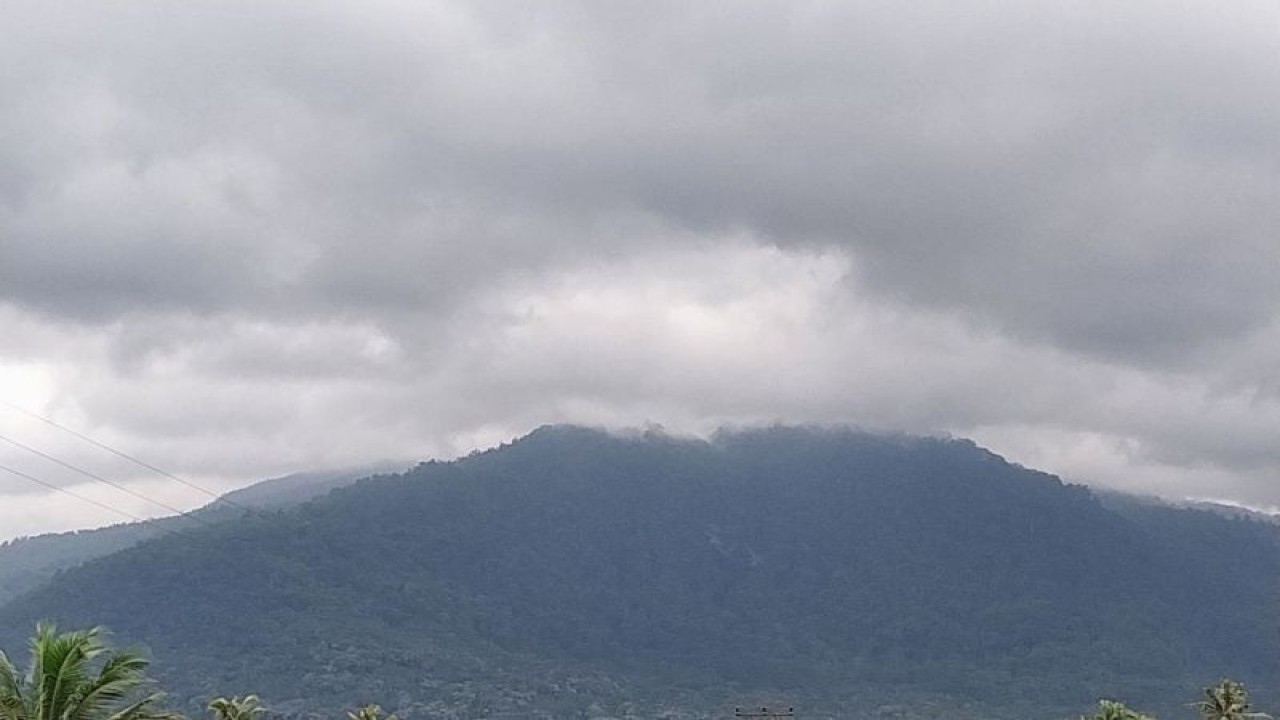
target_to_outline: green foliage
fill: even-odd
[[[206,708],[212,713],[214,720],[253,720],[259,715],[265,712],[257,695],[251,694],[246,696],[220,697],[211,700]]]
[[[263,481],[233,492],[193,513],[199,520],[182,517],[171,517],[114,525],[102,528],[26,537],[0,543],[0,605],[44,584],[58,572],[136,545],[146,540],[190,529],[194,524],[216,522],[240,516],[246,508],[275,509],[294,506],[388,467],[384,464],[357,471],[344,471],[301,473]]]
[[[30,641],[31,661],[27,671],[21,674],[5,653],[0,653],[0,720],[177,720],[180,715],[157,707],[164,694],[146,692],[149,681],[145,673],[148,662],[138,653],[110,649],[100,628],[58,634],[54,625],[41,623]]]
[[[251,686],[283,712],[333,711],[356,697],[380,701],[403,717],[527,715],[535,707],[565,718],[598,704],[618,717],[629,702],[670,703],[716,711],[755,689],[833,709],[881,704],[886,693],[959,719],[958,706],[1017,717],[1066,717],[1102,691],[1162,712],[1206,676],[1275,678],[1280,647],[1275,597],[1280,564],[1275,527],[1193,511],[1148,506],[1109,509],[1084,489],[1008,463],[968,442],[789,428],[722,434],[709,443],[654,435],[625,439],[573,428],[546,428],[503,448],[450,463],[427,463],[400,477],[361,483],[294,510],[248,517],[142,545],[65,573],[41,591],[0,609],[0,633],[51,613],[65,623],[103,623],[154,648],[164,684],[189,700]]]
[[[50,534],[18,539],[0,543],[0,605],[49,581],[57,572],[129,547],[159,534],[176,524],[171,518],[137,523],[118,525],[92,530]]]
[[[1104,699],[1099,701],[1099,707],[1096,713],[1090,716],[1082,716],[1081,720],[1155,720],[1151,716],[1132,710],[1122,703],[1117,701]]]
[[[1224,678],[1218,684],[1204,689],[1204,698],[1192,704],[1205,720],[1246,720],[1250,718],[1270,718],[1264,713],[1252,712],[1247,691],[1242,683]]]
[[[384,715],[381,706],[374,704],[369,704],[347,713],[349,720],[398,720],[396,714]]]

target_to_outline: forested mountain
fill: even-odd
[[[650,434],[626,438],[575,428],[549,426],[502,448],[347,487],[293,510],[254,515],[152,541],[86,564],[0,610],[4,648],[22,640],[38,617],[53,617],[66,626],[102,623],[153,650],[161,680],[181,697],[258,692],[279,710],[327,710],[374,701],[407,717],[604,717],[612,715],[708,717],[738,699],[772,697],[803,704],[807,716],[1063,717],[1106,695],[1179,716],[1200,687],[1226,674],[1248,682],[1264,706],[1276,689],[1279,555],[1275,525],[1141,503],[1105,507],[1088,490],[1007,462],[967,441],[877,436],[842,430],[787,428],[721,433],[708,442]]]
[[[123,523],[98,529],[38,535],[0,543],[0,605],[46,582],[59,571],[74,567],[86,561],[113,553],[152,538],[192,529],[204,523],[222,521],[248,510],[278,509],[303,502],[372,474],[391,469],[386,464],[357,469],[299,473],[263,481],[228,494],[191,514],[194,518],[168,517],[139,522]]]

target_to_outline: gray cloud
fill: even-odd
[[[1126,471],[1187,494],[1225,483],[1236,496],[1273,503],[1280,289],[1279,196],[1280,67],[1271,32],[1280,15],[1272,3],[1183,4],[749,3],[725,10],[682,3],[611,4],[400,3],[365,3],[14,5],[0,34],[0,302],[13,339],[0,354],[4,368],[37,367],[48,382],[34,402],[218,482],[322,463],[460,451],[549,420],[664,423],[692,428],[757,419],[851,421],[875,427],[974,433],[990,444],[1122,485]]]
[[[1100,4],[999,9],[939,3],[909,10],[868,5],[760,4],[729,14],[671,4],[647,5],[643,13],[569,3],[550,11],[515,13],[505,4],[252,9],[196,6],[181,14],[145,6],[39,19],[9,46],[14,57],[44,57],[60,44],[71,57],[30,66],[16,95],[32,125],[10,135],[22,142],[56,133],[20,188],[13,234],[46,246],[19,256],[5,284],[22,299],[62,313],[100,313],[167,300],[204,312],[232,303],[422,304],[443,301],[502,270],[535,269],[561,256],[631,252],[635,217],[698,233],[747,228],[767,241],[841,243],[857,253],[879,291],[913,302],[966,308],[1018,333],[1083,351],[1152,362],[1257,330],[1275,309],[1275,210],[1279,62],[1256,25],[1274,17],[1269,5],[1111,8]]]

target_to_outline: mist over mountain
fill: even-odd
[[[967,441],[866,434],[844,429],[786,428],[721,432],[707,442],[649,433],[625,437],[572,427],[546,427],[508,445],[452,462],[427,462],[401,475],[363,481],[288,510],[251,515],[151,541],[84,564],[0,609],[3,648],[14,648],[39,617],[70,625],[103,624],[153,651],[162,683],[192,707],[207,695],[258,692],[282,712],[328,711],[373,701],[406,717],[656,717],[713,717],[744,697],[783,697],[806,703],[805,717],[873,717],[905,704],[919,717],[1060,717],[1083,711],[1098,696],[1120,696],[1141,707],[1180,713],[1202,686],[1225,674],[1249,682],[1262,702],[1277,695],[1279,533],[1273,524],[1139,502],[1101,502],[1086,489],[1011,463]]]
[[[261,481],[227,493],[220,498],[221,504],[261,510],[287,508],[323,495],[337,488],[347,486],[361,479],[381,474],[389,474],[405,469],[410,463],[383,462],[354,468],[301,472]]]

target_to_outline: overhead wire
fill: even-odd
[[[41,415],[25,409],[5,400],[0,400],[0,404],[41,421],[64,432],[153,472],[210,496],[215,500],[208,507],[221,503],[252,513],[252,509],[108,445]],[[156,527],[160,536],[181,535],[191,537],[190,526],[184,527],[165,522],[170,518],[162,517],[148,518],[112,505],[37,476],[0,464],[0,470],[7,473],[139,523],[164,523]],[[0,440],[116,490],[174,513],[173,518],[182,517],[211,528],[213,523],[191,511],[186,511],[80,467],[9,437],[0,434]]]
[[[217,500],[222,499],[219,494],[190,481],[104,443],[44,416],[16,405],[7,401],[0,400],[6,407],[40,421],[130,462],[196,490]]]
[[[177,518],[170,516],[165,516],[148,518],[116,507],[28,473],[0,464],[0,470],[55,491],[80,500],[134,521],[145,527],[149,527],[155,530],[155,534],[148,537],[163,537],[182,536],[190,538],[197,537],[191,530],[191,526],[183,527],[166,522]],[[207,528],[213,525],[196,516],[186,513],[180,513],[184,516],[198,521]]]
[[[0,433],[0,440],[16,447],[36,455],[95,481],[108,485],[124,493],[179,515],[207,525],[205,520],[179,508],[136,491],[126,486],[108,479],[6,436]]]
[[[147,519],[124,510],[119,509],[51,482],[46,481],[37,477],[0,464],[0,470],[53,490],[78,499],[114,513],[142,523]]]
[[[17,405],[6,400],[0,400],[0,403],[15,411],[42,422],[61,431],[157,474],[170,479],[213,498],[214,502],[232,506],[248,512],[252,510],[224,496],[118,449],[64,425],[50,418]]]

